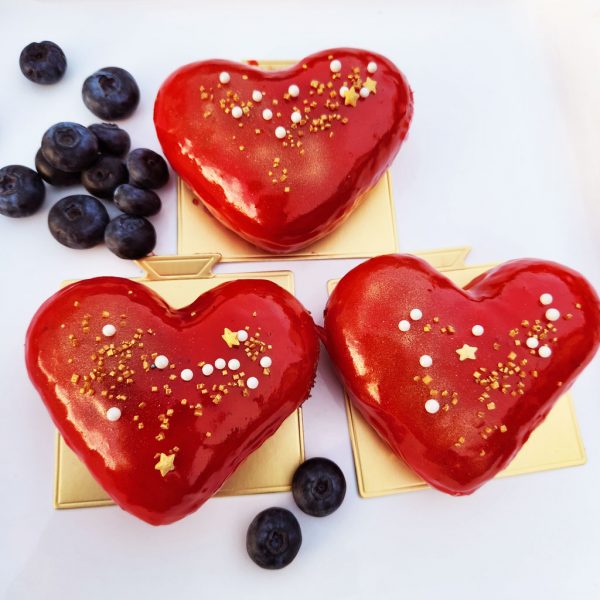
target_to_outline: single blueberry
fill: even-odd
[[[35,166],[37,171],[46,182],[54,186],[64,186],[79,184],[81,177],[79,172],[69,173],[55,168],[45,158],[40,148],[37,152],[35,158]]]
[[[67,64],[65,55],[61,48],[56,44],[50,41],[43,41],[31,43],[24,48],[20,54],[19,63],[21,71],[26,78],[35,83],[42,84],[52,84],[58,82],[63,76],[65,72]]]
[[[98,141],[94,134],[88,129],[78,123],[62,122],[54,125],[45,132],[42,139],[41,147],[44,158],[55,168],[67,172],[78,172],[92,165],[98,159]]]
[[[151,216],[159,212],[161,208],[161,201],[158,195],[154,191],[142,189],[130,184],[121,184],[115,191],[113,199],[116,206],[125,213],[138,216]]]
[[[140,187],[147,189],[156,189],[165,185],[169,179],[169,173],[167,164],[164,158],[152,150],[144,148],[140,148],[132,151],[127,158],[127,165],[130,177],[130,182]]]
[[[325,458],[313,458],[306,461],[296,470],[292,482],[292,491],[295,502],[302,511],[310,515],[320,517],[331,514],[342,504],[346,491],[346,482],[342,471],[334,462]]]
[[[90,111],[100,118],[107,120],[123,119],[131,115],[139,104],[140,94],[138,86],[131,74],[122,68],[114,67],[105,67],[90,75],[84,82],[82,89],[82,95],[84,103]]]
[[[120,157],[124,156],[129,151],[131,144],[130,137],[128,133],[117,125],[112,123],[97,123],[89,126],[88,128],[97,138],[100,152]]]
[[[70,248],[81,249],[93,247],[102,241],[104,237],[104,232],[109,222],[109,218],[106,208],[98,199],[87,195],[72,195],[61,199],[50,210],[48,216],[48,223],[50,231],[57,241]]]
[[[296,557],[302,542],[302,536],[300,526],[294,515],[284,508],[272,507],[261,512],[253,519],[247,531],[246,544],[247,551],[251,559],[259,566],[266,569],[280,569],[288,565]]]
[[[27,167],[19,165],[9,165],[0,169],[0,214],[10,217],[17,218],[28,216],[36,212],[43,203],[45,195],[45,186],[39,174]]]
[[[139,259],[145,257],[154,249],[156,242],[156,235],[155,230],[151,223],[142,217],[129,215],[120,215],[112,220],[108,225],[105,232],[105,242],[108,248],[115,254],[121,258],[126,259]]]
[[[128,174],[126,166],[119,158],[112,156],[100,156],[100,158],[90,167],[82,172],[81,181],[88,192],[100,198],[111,200],[117,187],[128,181]]]

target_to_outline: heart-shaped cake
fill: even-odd
[[[26,358],[29,374],[64,439],[117,504],[143,520],[155,525],[171,523],[194,511],[213,495],[241,462],[275,432],[282,422],[307,398],[314,381],[319,352],[318,336],[312,319],[296,299],[274,283],[263,280],[240,280],[223,284],[205,293],[187,307],[176,311],[143,285],[119,278],[103,277],[72,284],[51,297],[37,312],[27,333]]]
[[[366,192],[373,187],[395,157],[408,130],[413,111],[412,93],[403,74],[385,57],[368,51],[340,48],[317,53],[284,70],[265,71],[253,66],[218,60],[198,62],[180,68],[165,81],[157,96],[154,115],[156,130],[165,154],[174,169],[199,197],[211,214],[227,227],[258,247],[274,253],[289,253],[304,247],[328,234],[348,216]]]
[[[324,331],[325,343],[352,401],[371,426],[408,465],[429,484],[451,495],[469,495],[505,467],[595,354],[600,340],[600,301],[591,286],[580,274],[554,263],[534,260],[520,260],[506,263],[474,279],[463,291],[421,259],[406,255],[390,255],[373,258],[349,272],[337,285],[326,306]]]

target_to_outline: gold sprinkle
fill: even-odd
[[[486,405],[487,407],[487,409],[491,411],[491,410],[495,410],[496,406],[494,402],[490,402]]]

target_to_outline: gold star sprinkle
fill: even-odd
[[[232,332],[229,328],[225,328],[223,333],[222,338],[227,344],[229,348],[241,345],[237,337],[237,332]]]
[[[175,458],[175,454],[171,454],[167,455],[163,453],[160,453],[160,457],[154,468],[159,471],[164,478],[171,471],[175,470],[174,463]]]
[[[368,89],[371,93],[376,94],[377,90],[376,91],[377,82],[369,77],[368,77],[364,83],[363,84],[364,87]]]
[[[344,102],[346,106],[350,105],[356,107],[358,100],[360,96],[352,86],[346,92],[344,96]]]
[[[467,359],[475,360],[476,356],[475,354],[478,349],[477,347],[472,347],[467,344],[463,344],[462,348],[456,350],[456,352],[459,356],[461,362]]]

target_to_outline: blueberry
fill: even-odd
[[[40,148],[37,152],[35,158],[35,166],[37,171],[46,182],[54,186],[65,186],[78,184],[81,178],[79,172],[71,173],[54,168],[45,158]]]
[[[131,115],[139,103],[140,93],[136,82],[130,73],[119,67],[105,67],[90,75],[84,82],[82,89],[83,101],[90,111],[100,118],[108,120],[113,120],[125,118]]]
[[[88,128],[97,138],[100,152],[120,157],[124,156],[129,151],[131,143],[129,134],[117,125],[112,123],[97,123],[89,126]]]
[[[342,471],[334,462],[325,458],[313,458],[304,462],[295,472],[292,483],[292,491],[295,502],[302,511],[310,515],[319,517],[326,516],[334,512],[342,504],[346,491],[346,482]]]
[[[10,165],[0,169],[0,214],[10,217],[17,218],[28,216],[36,212],[43,203],[45,195],[45,186],[39,174],[27,167],[19,165]]]
[[[169,179],[169,173],[166,161],[162,157],[152,150],[144,148],[139,148],[131,152],[127,159],[127,166],[129,171],[131,183],[146,189],[156,189],[165,185]]]
[[[43,155],[50,164],[57,169],[68,172],[78,172],[92,165],[98,159],[98,141],[94,134],[82,125],[70,122],[61,122],[50,127],[43,135],[41,147]]]
[[[161,208],[161,201],[158,195],[153,191],[140,188],[130,184],[121,184],[115,191],[113,200],[116,206],[125,213],[138,216],[151,216],[159,212]]]
[[[52,84],[57,82],[63,77],[67,65],[65,56],[61,48],[56,44],[50,41],[43,41],[38,43],[35,42],[28,45],[22,50],[19,60],[19,66],[24,76],[32,82],[40,84]]]
[[[290,564],[299,551],[302,541],[301,529],[297,520],[291,512],[283,508],[273,507],[263,511],[256,516],[248,528],[246,542],[247,551],[251,559],[259,566],[266,569],[280,569]]]
[[[50,210],[48,216],[48,223],[50,231],[57,241],[70,248],[81,249],[93,247],[103,240],[105,230],[109,222],[109,216],[103,204],[94,197],[86,195],[72,195],[61,199]]]
[[[156,235],[155,230],[151,223],[141,216],[121,215],[111,221],[106,229],[105,236],[105,242],[108,248],[115,254],[121,258],[128,259],[139,259],[145,257],[154,249],[156,242]]]
[[[88,192],[100,198],[112,200],[116,188],[128,180],[128,175],[126,166],[119,158],[112,156],[101,156],[92,166],[82,172],[81,181]]]

